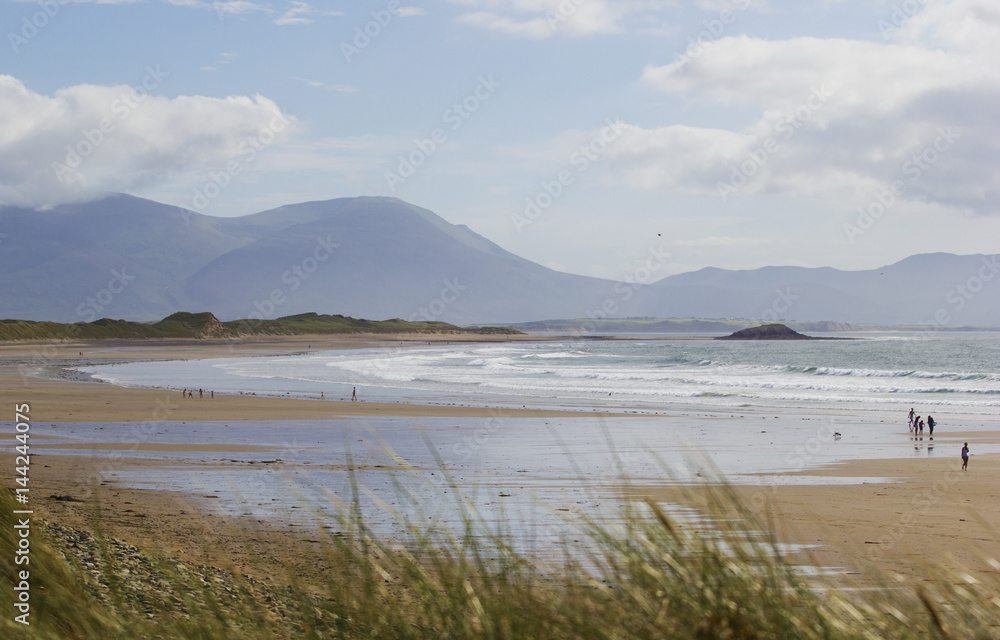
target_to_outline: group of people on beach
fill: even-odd
[[[207,392],[212,399],[214,397],[214,390],[206,392],[206,391],[201,388],[197,389],[198,397],[203,398]],[[182,397],[190,398],[194,397],[194,389],[182,389]],[[356,387],[353,387],[351,401],[358,401]],[[325,397],[325,393],[321,391],[321,399]],[[239,394],[244,395],[242,391]],[[256,393],[251,394],[256,396]]]
[[[912,407],[908,415],[908,428],[911,433],[923,435],[925,425],[928,428],[930,436],[933,436],[934,430],[936,423],[933,417],[929,415],[927,417],[926,424],[923,418],[915,414],[915,411]]]
[[[908,426],[911,433],[923,435],[925,423],[929,431],[929,435],[933,437],[934,429],[936,423],[933,417],[928,415],[925,422],[923,418],[915,414],[915,411],[912,407],[908,415]],[[968,443],[966,441],[961,449],[962,467],[963,470],[967,470],[970,452]]]

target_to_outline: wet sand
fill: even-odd
[[[161,360],[286,355],[311,351],[469,342],[497,342],[539,339],[529,336],[479,336],[474,334],[404,335],[383,337],[365,335],[264,338],[242,341],[208,340],[179,340],[0,343],[0,395],[17,403],[28,401],[36,406],[33,420],[51,422],[137,422],[171,420],[257,420],[316,419],[340,416],[418,416],[487,417],[495,415],[495,410],[479,407],[343,401],[332,399],[298,399],[244,395],[199,394],[195,388],[193,398],[182,398],[180,390],[132,389],[97,383],[86,384],[56,378],[63,367],[142,360]],[[504,409],[503,415],[541,416],[579,415],[579,412]]]
[[[216,394],[214,398],[207,394],[203,397],[182,398],[180,391],[124,388],[102,383],[44,379],[23,376],[18,373],[0,369],[0,395],[13,403],[27,402],[32,406],[32,420],[48,422],[113,422],[182,421],[297,420],[332,418],[340,416],[490,417],[500,412],[506,416],[540,417],[581,415],[581,411],[569,411],[534,409],[495,409],[484,407],[366,402]]]
[[[780,542],[808,546],[802,552],[789,554],[790,561],[832,569],[849,585],[917,584],[934,578],[934,571],[997,573],[990,559],[1000,559],[1000,512],[995,505],[995,492],[1000,483],[1000,455],[973,456],[969,471],[963,472],[957,455],[952,459],[903,459],[849,462],[834,468],[816,469],[809,474],[882,477],[891,481],[883,484],[737,486],[734,491],[764,527],[772,529]],[[215,515],[211,506],[217,495],[131,488],[114,477],[98,481],[99,459],[83,455],[44,455],[34,456],[31,471],[33,507],[55,522],[104,533],[140,547],[198,563],[236,569],[260,579],[287,583],[289,566],[300,576],[320,577],[320,569],[301,558],[303,550],[319,551],[324,533],[312,527],[288,525],[245,517]],[[704,508],[706,491],[696,488],[633,486],[627,491],[634,497]],[[167,461],[116,460],[116,469],[123,474]],[[13,467],[13,455],[0,454],[2,466]],[[191,451],[179,445],[177,451]]]
[[[942,569],[952,572],[972,571],[984,574],[1000,573],[990,560],[1000,560],[1000,513],[995,498],[1000,482],[1000,454],[972,455],[967,472],[961,470],[960,450],[963,437],[950,437],[939,445],[955,454],[949,457],[908,459],[856,460],[797,473],[808,483],[809,476],[883,478],[886,483],[736,486],[734,492],[762,527],[774,531],[779,542],[809,546],[790,559],[832,569],[864,585],[902,582],[911,585],[933,578],[935,572]],[[713,494],[705,489],[672,487],[640,488],[631,492],[634,496],[704,508]],[[1000,442],[1000,434],[976,433],[978,442]],[[973,439],[967,438],[974,453]]]
[[[301,577],[307,583],[318,583],[322,577],[322,545],[317,531],[244,518],[210,515],[207,503],[214,499],[211,494],[199,495],[163,490],[132,489],[113,480],[98,481],[98,461],[86,456],[43,456],[33,458],[30,477],[32,505],[37,517],[125,541],[149,553],[178,558],[183,561],[229,569],[277,584],[289,584],[291,576]],[[122,472],[154,464],[148,460],[123,460],[115,463]],[[0,462],[5,468],[12,468],[13,457],[3,452]]]
[[[29,403],[32,423],[73,423],[220,422],[343,419],[373,417],[453,418],[623,416],[596,412],[363,402],[236,395],[183,398],[178,390],[124,388],[102,383],[45,377],[58,375],[61,367],[124,361],[287,355],[304,351],[436,343],[507,341],[509,336],[476,336],[472,335],[364,337],[360,336],[268,338],[242,342],[212,341],[110,341],[0,344],[0,393],[12,414],[15,404]],[[49,434],[32,440],[30,475],[32,506],[42,518],[119,538],[142,549],[160,552],[195,562],[236,569],[254,577],[287,583],[289,571],[300,578],[320,575],[322,565],[299,557],[303,548],[320,551],[319,532],[292,525],[211,514],[211,497],[177,491],[136,489],[107,476],[107,459],[100,456],[45,454],[46,450],[87,450],[99,453],[114,451],[164,453],[267,453],[278,458],[283,448],[242,442],[186,444],[149,442],[65,442],[62,436]],[[167,462],[148,458],[115,457],[113,465],[121,473],[144,470]],[[10,429],[10,446],[0,448],[0,468],[14,470],[15,443]],[[1,474],[9,482],[12,471]]]
[[[954,570],[997,571],[988,560],[1000,557],[1000,513],[993,500],[1000,483],[1000,455],[976,455],[977,445],[1000,444],[1000,433],[991,430],[941,434],[934,441],[944,457],[850,461],[831,468],[812,468],[798,475],[885,478],[892,482],[873,484],[764,485],[736,487],[737,494],[786,542],[811,546],[806,561],[863,575],[868,583],[893,574],[912,584],[928,578],[931,564]],[[320,533],[293,526],[209,514],[210,496],[128,488],[112,478],[99,482],[96,457],[45,453],[40,445],[31,467],[33,507],[53,521],[107,533],[143,548],[165,552],[191,561],[234,567],[257,577],[284,580],[286,565],[301,574],[318,576],[319,566],[301,559],[300,544],[316,548]],[[36,345],[5,345],[0,352],[8,367],[0,369],[0,393],[10,405],[29,401],[34,422],[140,422],[150,420],[287,420],[370,415],[488,417],[493,410],[484,408],[343,402],[245,396],[181,399],[178,392],[120,388],[105,384],[40,379],[21,375],[18,367],[40,348]],[[113,353],[98,352],[109,345],[89,345],[92,360],[187,356],[220,357],[220,351],[246,356],[224,345],[188,345],[189,352],[144,344],[115,346]],[[705,499],[703,491],[647,484],[630,490],[634,497],[696,505]],[[278,449],[242,444],[196,445],[145,443],[146,451],[191,453],[242,450],[279,454]],[[299,338],[246,347],[265,353],[291,353],[305,346],[327,349],[331,345]],[[581,416],[581,412],[503,409],[511,417]],[[959,447],[969,440],[973,454],[968,473],[960,471]],[[13,443],[0,451],[0,465],[13,468]],[[146,459],[116,459],[124,472],[132,465],[156,464]],[[48,448],[84,448],[49,438]],[[97,443],[85,447],[108,452],[121,445]],[[345,346],[373,346],[370,336],[363,342],[347,340]],[[78,346],[60,345],[54,351],[79,351]],[[53,354],[45,356],[53,362],[64,356]]]

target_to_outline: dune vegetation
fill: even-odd
[[[995,578],[976,578],[969,575],[939,575],[918,590],[893,585],[871,590],[853,590],[808,579],[779,556],[774,540],[760,534],[765,529],[735,503],[733,494],[723,487],[712,495],[721,513],[737,508],[744,518],[720,518],[711,536],[676,522],[655,503],[639,503],[617,524],[600,523],[579,514],[571,517],[585,540],[560,559],[538,560],[514,551],[510,538],[466,512],[464,535],[409,526],[406,545],[373,536],[358,513],[345,513],[338,534],[324,534],[321,549],[291,546],[288,553],[325,567],[317,580],[306,580],[290,568],[286,586],[267,585],[226,567],[193,566],[101,536],[98,523],[94,534],[36,520],[30,550],[30,627],[14,621],[18,611],[7,605],[0,621],[0,636],[13,639],[170,638],[210,639],[249,638],[729,638],[733,639],[994,638],[1000,619]],[[2,602],[14,602],[16,533],[11,489],[0,490],[0,557]]]
[[[149,339],[162,338],[202,339],[207,338],[220,339],[259,336],[329,335],[340,334],[446,334],[450,333],[517,334],[522,332],[504,327],[464,328],[449,323],[434,321],[409,321],[398,319],[379,321],[360,319],[339,315],[301,314],[273,319],[245,319],[222,322],[209,312],[195,313],[177,312],[153,324],[104,318],[93,322],[67,324],[54,322],[19,320],[0,320],[0,341],[51,340]]]

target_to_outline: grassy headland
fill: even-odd
[[[434,334],[467,333],[487,335],[520,335],[520,331],[504,327],[464,328],[444,322],[428,321],[413,322],[397,319],[378,321],[352,318],[340,315],[300,314],[267,320],[244,319],[222,322],[210,312],[195,313],[179,312],[155,323],[144,323],[122,320],[102,319],[87,323],[65,323],[19,320],[0,320],[0,341],[54,340],[69,339],[89,340],[178,338],[197,339],[241,338],[255,336],[287,336],[353,334]]]

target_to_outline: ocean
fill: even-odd
[[[212,389],[219,393],[242,393],[349,398],[355,386],[361,400],[398,401],[499,406],[630,408],[646,412],[680,406],[730,411],[748,406],[805,409],[860,405],[872,410],[907,412],[910,408],[986,416],[1000,406],[1000,333],[915,333],[836,336],[850,339],[806,341],[721,341],[697,339],[621,339],[410,346],[395,348],[328,351],[286,356],[133,363],[82,368],[96,379],[127,386]]]
[[[295,355],[139,362],[81,367],[96,379],[127,386],[213,390],[217,393],[348,399],[356,386],[360,401],[579,409],[579,416],[513,417],[500,411],[490,417],[342,416],[324,420],[251,421],[218,423],[163,420],[137,427],[131,423],[38,424],[36,430],[83,443],[132,443],[131,451],[62,450],[58,452],[107,457],[116,483],[217,496],[203,507],[243,517],[332,526],[358,486],[368,525],[390,538],[401,535],[401,522],[436,524],[458,533],[463,525],[456,505],[470,503],[489,526],[510,526],[520,544],[549,549],[564,544],[567,510],[614,519],[622,503],[622,481],[647,487],[724,476],[731,482],[767,487],[792,483],[885,482],[893,479],[828,476],[822,470],[851,459],[957,457],[964,437],[997,429],[996,408],[1000,400],[1000,333],[937,333],[855,335],[851,340],[745,342],[660,338],[421,345],[312,352]],[[149,451],[146,442],[274,445],[270,453],[202,453]],[[911,406],[939,423],[933,438],[908,434],[905,418]],[[1000,447],[976,441],[975,455],[1000,452]],[[818,475],[795,475],[813,469]]]

